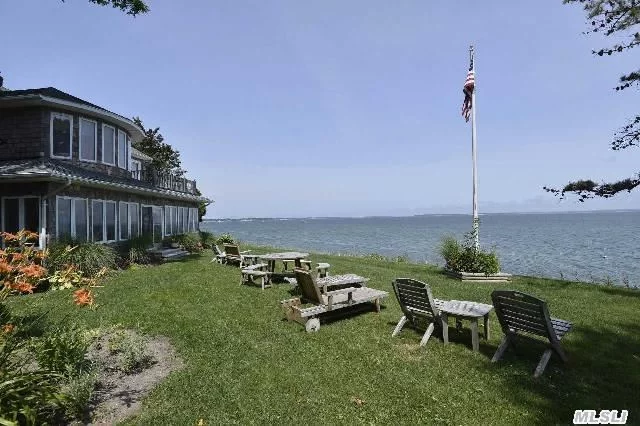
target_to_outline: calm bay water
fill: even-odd
[[[640,211],[616,212],[599,212],[532,214],[487,214],[481,216],[480,239],[482,248],[495,248],[500,258],[503,271],[518,274],[601,282],[612,281],[617,284],[628,283],[633,286],[640,286]],[[466,215],[427,215],[409,217],[267,219],[214,220],[201,223],[201,229],[218,234],[228,232],[239,240],[258,244],[328,253],[357,254],[378,253],[387,256],[406,255],[414,261],[440,265],[445,264],[437,252],[442,236],[451,235],[459,238],[471,228],[471,217]]]

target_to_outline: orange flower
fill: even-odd
[[[88,289],[83,288],[76,290],[73,294],[74,299],[74,303],[81,306],[84,305],[92,305],[94,301],[93,294]]]
[[[31,265],[20,268],[20,272],[29,278],[41,278],[46,273],[46,269],[43,267],[35,264],[31,264]]]
[[[21,261],[26,258],[25,257],[23,253],[18,252],[14,252],[13,254],[12,252],[12,262],[17,262]]]
[[[15,328],[15,325],[8,323],[6,324],[4,324],[1,328],[2,332],[8,334],[12,332]]]
[[[19,239],[20,238],[16,235],[12,234],[8,232],[2,232],[0,235],[3,238],[7,241],[15,241]]]
[[[0,262],[0,274],[8,274],[12,272],[13,272],[13,267],[8,263],[4,262]]]
[[[12,287],[17,290],[21,293],[32,293],[35,288],[35,286],[30,283],[23,281],[22,282],[18,282],[14,283]]]

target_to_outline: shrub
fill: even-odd
[[[153,358],[146,352],[147,342],[145,338],[134,333],[124,330],[117,330],[109,337],[108,344],[109,353],[118,354],[118,366],[120,370],[126,374],[131,374],[140,371],[151,365]]]
[[[229,234],[227,233],[223,233],[225,234],[220,235],[217,240],[217,244],[234,244],[235,242],[234,238]]]
[[[85,372],[89,370],[90,364],[85,357],[88,349],[89,343],[82,332],[76,328],[63,328],[59,327],[52,330],[36,340],[33,346],[35,357],[40,367],[59,373],[68,374]]]
[[[202,251],[203,247],[201,242],[199,233],[189,233],[173,236],[172,241],[180,245],[179,246],[190,253],[197,253]]]
[[[204,249],[211,249],[213,245],[217,244],[216,243],[216,239],[215,237],[212,233],[205,231],[199,231],[200,239],[201,242]]]
[[[488,252],[480,249],[476,249],[474,241],[474,233],[472,232],[465,235],[465,240],[461,243],[453,237],[445,237],[442,242],[440,248],[440,252],[446,263],[444,268],[456,272],[483,273],[487,275],[498,273],[501,269],[497,255],[494,251]]]
[[[61,391],[66,397],[63,406],[64,414],[67,419],[80,419],[82,418],[96,387],[98,380],[97,374],[93,372],[87,372],[74,376],[70,377],[61,385]]]
[[[153,238],[149,235],[140,235],[125,241],[121,242],[119,246],[120,254],[122,258],[132,264],[146,264],[151,263],[152,259],[147,250],[153,243]]]
[[[364,258],[377,261],[387,261],[387,258],[384,256],[380,254],[376,253],[371,253],[366,255],[365,254]]]
[[[115,269],[117,265],[118,255],[116,251],[113,247],[106,245],[87,242],[67,241],[58,241],[50,247],[47,264],[52,271],[61,271],[68,267],[68,265],[73,265],[85,276],[94,276],[100,272],[103,268],[110,269]]]

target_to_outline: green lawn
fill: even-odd
[[[70,304],[70,292],[60,291],[15,298],[11,304],[16,314],[49,311],[52,321],[68,320],[94,327],[118,324],[169,337],[187,366],[161,383],[146,400],[142,412],[130,424],[194,424],[200,417],[208,424],[227,423],[294,424],[342,424],[365,423],[388,424],[571,424],[574,409],[629,409],[629,424],[637,423],[640,415],[640,291],[523,277],[506,286],[547,299],[552,315],[574,322],[574,329],[562,342],[571,362],[563,366],[553,356],[542,379],[534,380],[531,376],[543,349],[541,345],[521,343],[515,351],[508,351],[502,361],[493,365],[490,360],[502,336],[494,314],[491,319],[494,332],[490,341],[481,340],[479,353],[472,352],[468,327],[460,335],[450,328],[451,344],[444,347],[439,337],[433,337],[425,348],[418,347],[421,334],[407,327],[398,338],[390,335],[401,314],[390,284],[395,277],[412,277],[429,283],[436,298],[471,300],[490,303],[490,292],[504,284],[464,284],[441,275],[436,268],[423,265],[399,264],[348,257],[312,255],[311,260],[330,262],[332,274],[352,272],[370,278],[369,286],[390,292],[381,313],[369,311],[331,322],[323,322],[319,332],[308,335],[300,324],[285,322],[278,303],[289,296],[290,285],[282,283],[264,291],[256,287],[239,286],[239,269],[210,262],[210,252],[185,261],[118,272],[96,291],[99,307],[94,310],[78,308]],[[265,248],[254,248],[254,252],[265,252]]]

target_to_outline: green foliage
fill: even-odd
[[[64,415],[68,419],[80,419],[82,418],[97,385],[98,377],[96,373],[90,371],[84,373],[68,377],[61,387],[61,391],[66,397],[63,406]]]
[[[376,253],[372,253],[362,256],[366,259],[385,262],[400,263],[409,263],[410,259],[405,255],[401,255],[393,257],[387,257],[383,255]]]
[[[117,8],[126,13],[133,16],[137,16],[139,14],[144,14],[149,12],[150,10],[147,4],[142,0],[88,0],[92,3],[99,5],[106,6],[111,5],[112,7]],[[62,0],[63,2],[66,0]]]
[[[50,271],[59,271],[63,270],[69,265],[74,265],[81,272],[83,276],[90,277],[94,276],[104,268],[113,269],[117,268],[118,255],[115,249],[108,245],[84,242],[71,241],[72,245],[67,241],[60,241],[55,243],[50,247],[47,265]]]
[[[231,234],[225,233],[221,235],[220,235],[217,240],[217,244],[233,244],[236,242],[235,241]]]
[[[200,222],[202,222],[203,218],[206,214],[207,210],[207,204],[205,203],[200,203],[198,207],[199,221]],[[200,190],[196,188],[195,190],[195,194],[199,196],[203,195],[202,194]]]
[[[131,264],[146,264],[151,263],[152,259],[147,250],[150,248],[153,243],[152,235],[140,235],[126,241],[122,241],[119,247],[120,255]]]
[[[159,127],[154,128],[145,129],[143,123],[139,117],[134,117],[134,123],[144,131],[145,137],[134,145],[135,148],[152,158],[152,168],[158,172],[167,172],[172,173],[178,176],[182,176],[186,171],[181,168],[181,161],[179,151],[174,149],[170,144],[164,142],[164,138],[159,131]]]
[[[205,231],[199,231],[200,236],[200,240],[204,249],[209,249],[213,248],[211,247],[216,244],[216,238],[213,233],[212,233]]]
[[[48,332],[40,338],[36,339],[33,345],[34,353],[40,367],[52,371],[63,374],[68,374],[72,375],[88,371],[91,365],[85,357],[90,342],[78,328],[66,328],[58,327]]]
[[[41,367],[33,368],[34,361],[27,336],[32,330],[33,325],[20,323],[16,326],[19,331],[8,332],[0,329],[0,424],[5,425],[19,424],[32,425],[44,423],[53,417],[57,411],[63,407],[67,398],[59,389],[59,382],[64,378],[61,374]],[[9,316],[5,310],[3,321],[9,321]]]
[[[640,45],[640,3],[635,0],[617,0],[613,1],[593,0],[564,0],[564,3],[578,3],[584,7],[591,29],[586,34],[601,34],[606,37],[613,37],[616,41],[610,47],[593,50],[592,54],[599,56],[609,56],[624,52]],[[611,182],[596,183],[589,179],[583,179],[570,182],[560,189],[545,186],[543,189],[563,199],[568,192],[577,195],[580,202],[596,197],[609,198],[621,192],[630,192],[640,185],[640,172],[631,177]],[[613,150],[620,150],[635,146],[640,146],[640,115],[636,115],[614,134],[614,138],[610,145]],[[640,87],[640,69],[621,76],[616,91],[620,91],[633,87]]]
[[[153,358],[148,354],[146,349],[147,345],[147,340],[143,337],[137,334],[124,330],[117,330],[109,337],[108,344],[109,351],[113,354],[118,354],[118,363],[120,370],[126,374],[130,374],[141,371],[152,364]]]
[[[181,245],[179,246],[190,253],[198,253],[203,250],[203,246],[200,240],[200,233],[188,233],[177,235],[172,237],[171,241]]]
[[[462,244],[456,239],[452,237],[447,237],[443,238],[440,248],[440,252],[446,263],[445,268],[457,272],[482,273],[488,275],[500,272],[500,265],[496,252],[487,252],[475,248],[474,233],[472,232],[465,235],[465,239]]]
[[[82,278],[82,274],[74,265],[70,265],[62,270],[56,270],[53,275],[49,276],[48,279],[52,289],[57,290],[67,289],[82,286],[84,283]]]

